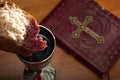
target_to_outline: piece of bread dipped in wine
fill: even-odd
[[[44,41],[41,37],[37,37],[37,35],[40,31],[39,26],[35,18],[25,11],[19,8],[16,4],[9,2],[8,2],[5,0],[0,0],[0,50],[1,50],[14,53],[17,54],[25,56],[31,56],[33,52],[44,50],[46,47],[46,41]]]

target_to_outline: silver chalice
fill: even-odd
[[[43,38],[43,39],[47,41],[47,48],[45,50],[41,51],[39,51],[35,53],[30,57],[26,57],[19,55],[17,55],[20,60],[24,63],[25,67],[24,71],[24,75],[22,76],[24,76],[24,80],[54,80],[56,72],[55,73],[55,69],[54,67],[50,62],[53,55],[56,44],[56,42],[55,38],[53,34],[49,29],[44,26],[40,25],[40,29],[41,29],[39,34],[37,35],[39,36]]]

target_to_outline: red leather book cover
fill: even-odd
[[[107,72],[108,72],[117,59],[119,54],[120,47],[120,20],[115,16],[108,11],[101,7],[98,3],[93,0],[62,0],[60,4],[39,24],[41,24],[49,28],[55,35],[58,41],[59,41],[70,50],[79,58],[81,62],[85,63],[85,65],[89,67],[96,72],[101,76]]]

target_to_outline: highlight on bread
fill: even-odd
[[[18,54],[28,56],[37,51],[38,51],[42,50],[46,48],[46,41],[44,41],[41,37],[37,37],[37,35],[40,31],[39,26],[35,18],[31,15],[25,11],[21,9],[14,3],[8,2],[5,0],[0,0],[0,45],[3,45],[1,46],[0,46],[0,50],[2,50],[15,53]]]

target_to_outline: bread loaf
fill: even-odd
[[[0,50],[2,50],[15,53],[18,54],[27,56],[32,54],[33,53],[37,51],[42,50],[46,48],[46,40],[45,42],[42,38],[38,37],[37,36],[37,35],[40,31],[38,24],[35,18],[25,11],[19,8],[16,4],[8,2],[5,0],[0,0],[0,45],[2,45],[4,46],[0,46]]]

